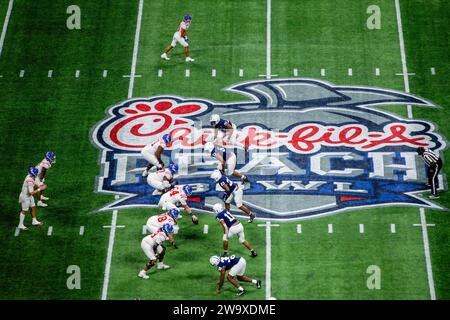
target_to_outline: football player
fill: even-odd
[[[188,14],[183,17],[183,18],[177,30],[173,35],[173,39],[170,45],[166,48],[161,56],[161,58],[166,60],[170,60],[170,59],[167,55],[176,45],[178,41],[179,44],[185,48],[185,61],[188,62],[194,61],[194,59],[190,58],[189,53],[189,41],[187,35],[187,30],[191,24],[192,18],[189,14]]]
[[[163,168],[164,164],[161,159],[161,155],[165,148],[170,146],[173,137],[169,134],[165,134],[162,138],[158,138],[151,143],[146,146],[141,150],[141,154],[148,162],[147,168],[143,171],[142,176],[145,177],[149,174],[149,171],[154,165],[158,171]]]
[[[228,271],[227,279],[232,285],[238,289],[237,295],[240,296],[246,293],[246,290],[236,281],[250,282],[256,285],[259,290],[261,287],[261,280],[255,279],[250,278],[244,275],[246,268],[246,261],[244,258],[233,255],[229,257],[210,256],[210,264],[216,267],[220,273],[220,278],[218,283],[218,287],[216,290],[216,294],[220,294],[224,281],[226,272]],[[237,277],[237,280],[234,278]]]
[[[36,190],[34,189],[37,185],[35,180],[39,172],[39,171],[35,166],[29,168],[28,173],[24,180],[21,192],[19,196],[19,203],[21,204],[22,210],[19,216],[19,223],[18,228],[25,231],[29,229],[24,225],[24,220],[26,216],[27,211],[31,209],[32,221],[32,225],[39,226],[43,224],[43,222],[37,220],[36,215],[35,201],[33,196],[38,194],[46,189],[47,187],[45,184],[41,183]]]
[[[164,168],[152,173],[148,174],[147,179],[148,184],[155,189],[152,195],[160,195],[168,191],[172,186],[174,182],[173,177],[178,171],[178,167],[175,163],[170,163],[168,168]]]
[[[190,208],[187,204],[187,199],[192,193],[192,187],[189,185],[184,185],[183,187],[179,186],[175,186],[174,188],[162,195],[158,204],[159,207],[164,210],[177,209],[178,206],[183,206],[187,214],[192,215],[192,221],[194,224],[198,224],[198,219],[196,215],[192,214],[192,210]]]
[[[246,146],[241,143],[237,141],[237,126],[230,121],[225,119],[221,119],[218,114],[213,114],[210,118],[210,124],[214,129],[214,133],[213,140],[216,140],[220,131],[222,136],[221,137],[223,141],[227,142],[247,150],[247,146]]]
[[[219,162],[217,169],[221,171],[223,174],[232,175],[238,178],[242,179],[243,183],[248,182],[248,178],[236,170],[235,171],[236,165],[236,156],[234,152],[230,150],[223,147],[218,146],[214,146],[214,144],[208,141],[204,146],[204,150],[214,158],[216,158]]]
[[[245,240],[244,229],[243,225],[227,210],[223,208],[222,204],[217,203],[213,206],[213,210],[216,215],[216,220],[222,225],[224,233],[223,240],[224,256],[227,256],[228,252],[228,240],[235,235],[237,235],[239,239],[239,242],[243,244],[251,253],[251,257],[256,257],[257,254],[249,242]]]
[[[179,210],[177,209],[170,209],[169,211],[160,215],[151,216],[147,221],[146,225],[146,229],[151,233],[153,233],[161,229],[164,224],[169,224],[173,226],[174,228],[174,234],[177,234],[179,228],[177,224],[177,220],[179,216]],[[172,244],[176,249],[177,247],[174,240]]]
[[[173,230],[173,226],[169,224],[164,224],[161,229],[143,238],[141,242],[141,247],[145,254],[150,260],[145,266],[139,273],[138,276],[144,279],[148,279],[147,271],[151,268],[157,263],[157,269],[167,269],[171,267],[163,263],[163,261],[166,249],[163,244],[167,240],[171,241],[173,244],[174,240],[172,234]]]
[[[52,166],[52,165],[56,163],[56,154],[51,151],[46,152],[44,159],[35,167],[39,170],[39,172],[35,178],[35,182],[37,186],[41,186],[43,185],[45,180],[45,176],[47,172]],[[37,205],[41,207],[47,207],[48,205],[42,201],[50,200],[49,199],[49,198],[42,195],[42,191],[41,191],[37,193],[38,202]]]
[[[223,198],[226,210],[230,210],[230,205],[233,199],[238,208],[249,216],[248,222],[251,223],[255,218],[255,214],[250,212],[250,211],[243,203],[243,190],[239,186],[239,185],[231,181],[227,176],[222,174],[219,170],[214,170],[210,177],[215,181],[215,183],[220,185],[225,192]]]

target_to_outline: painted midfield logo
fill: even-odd
[[[238,141],[249,145],[249,151],[236,150],[238,161],[237,170],[249,177],[250,183],[245,185],[244,203],[261,218],[288,220],[339,212],[354,208],[388,205],[436,206],[416,195],[429,189],[426,185],[426,168],[415,152],[417,146],[424,146],[438,152],[446,147],[444,139],[436,132],[433,124],[425,121],[404,119],[373,108],[377,105],[408,104],[435,107],[432,103],[421,98],[391,90],[351,86],[336,86],[326,82],[309,79],[286,79],[248,82],[232,86],[226,90],[243,94],[250,98],[243,102],[221,104],[201,99],[188,99],[172,96],[130,99],[109,109],[107,119],[99,123],[93,132],[93,140],[102,151],[101,161],[103,174],[98,179],[98,191],[123,195],[120,199],[102,209],[107,210],[129,207],[157,206],[160,196],[152,196],[152,189],[140,175],[146,164],[139,150],[155,139],[169,132],[176,142],[164,152],[164,163],[171,159],[180,165],[179,184],[191,184],[195,190],[188,205],[201,211],[212,211],[212,205],[221,199],[221,192],[216,190],[209,176],[218,163],[203,153],[203,144],[214,134],[208,120],[213,112],[235,123],[239,131]]]

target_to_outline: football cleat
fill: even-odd
[[[138,277],[145,279],[149,279],[149,277],[144,270],[141,270],[138,275]]]
[[[242,181],[244,184],[249,182],[249,180],[247,176],[245,175],[242,176]]]
[[[437,199],[441,196],[437,195],[430,195],[429,198],[432,199]]]
[[[42,207],[47,207],[48,205],[41,201],[38,201],[37,206]]]
[[[161,58],[166,60],[170,60],[170,58],[166,55],[168,54],[164,53],[161,55]]]
[[[245,294],[247,292],[244,288],[243,290],[239,290],[237,294],[235,295],[240,296],[241,296]]]
[[[27,231],[30,229],[24,225],[21,226],[18,226],[18,230],[19,229],[23,231]]]
[[[248,223],[252,223],[256,216],[254,213],[251,213],[248,220]]]
[[[171,266],[162,263],[158,265],[157,268],[157,269],[162,270],[169,269],[170,267]]]
[[[41,200],[45,201],[50,199],[49,198],[42,195],[41,196]]]
[[[251,251],[251,257],[256,257],[257,255],[256,251],[252,250],[254,251]]]
[[[148,170],[149,169],[145,169],[142,174],[143,177],[147,177],[149,173]]]
[[[195,61],[195,60],[189,57],[186,57],[186,62],[191,62]]]
[[[36,226],[40,226],[44,224],[43,223],[42,221],[34,221],[33,220],[32,225]]]
[[[256,287],[259,289],[261,289],[261,280],[257,280]]]

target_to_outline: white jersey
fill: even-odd
[[[31,194],[34,190],[35,183],[35,179],[29,175],[27,175],[23,183],[22,189],[19,197],[20,199],[32,197],[32,194]]]
[[[40,163],[35,166],[39,171],[37,175],[37,178],[38,176],[41,180],[43,177],[43,170],[41,169],[45,168],[47,170],[52,166],[50,162],[46,159],[44,158]]]
[[[149,174],[148,179],[151,179],[159,182],[163,182],[165,177],[167,181],[171,181],[173,177],[171,172],[169,169],[165,168],[163,169],[158,170],[155,172],[153,172]]]
[[[180,205],[185,206],[187,203],[187,197],[183,190],[181,186],[176,186],[171,190],[162,195],[160,201],[161,204],[165,204],[168,203],[172,205],[171,207]],[[170,208],[166,206],[167,210],[168,209]]]
[[[158,231],[154,233],[143,238],[143,241],[147,242],[149,245],[153,247],[154,246],[160,245],[167,240],[169,240],[169,238],[165,233],[161,231]]]
[[[187,31],[188,27],[189,29],[189,23],[188,25],[185,21],[181,21],[181,22],[176,32],[177,33],[181,36],[181,30],[183,30]]]
[[[149,153],[154,155],[158,149],[159,145],[160,146],[164,149],[163,150],[167,147],[163,139],[161,138],[159,138],[155,140],[154,141],[143,148],[142,152]]]
[[[165,224],[169,224],[173,226],[175,225],[175,222],[172,217],[171,217],[166,213],[164,213],[164,214],[152,216],[147,220],[147,225],[150,226],[156,227],[158,229],[163,228],[161,227]]]

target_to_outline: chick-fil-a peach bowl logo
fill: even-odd
[[[213,140],[215,133],[208,120],[213,113],[235,124],[237,144],[222,141],[225,147],[239,155],[236,170],[247,175],[250,182],[244,185],[244,203],[262,219],[278,219],[289,220],[329,214],[362,207],[397,205],[439,207],[419,195],[427,190],[426,167],[416,153],[417,147],[424,146],[439,153],[447,145],[432,123],[423,120],[405,119],[394,114],[376,109],[376,105],[415,105],[433,108],[434,104],[422,98],[392,90],[357,86],[337,86],[327,82],[310,79],[282,79],[247,82],[228,87],[229,91],[244,94],[248,98],[242,102],[218,103],[203,99],[188,99],[170,95],[131,99],[109,108],[107,118],[96,125],[92,133],[92,140],[101,150],[102,173],[97,180],[97,191],[117,194],[120,198],[100,210],[107,210],[131,207],[156,207],[160,196],[156,195],[141,174],[146,164],[140,153],[142,148],[165,134],[171,134],[174,142],[163,151],[163,162],[174,161],[181,167],[176,183],[193,185],[194,191],[189,201],[190,206],[200,211],[211,211],[212,205],[221,200],[221,194],[209,176],[218,163],[202,150],[205,142]],[[441,188],[445,180],[441,176]],[[235,145],[246,146],[245,150]]]

